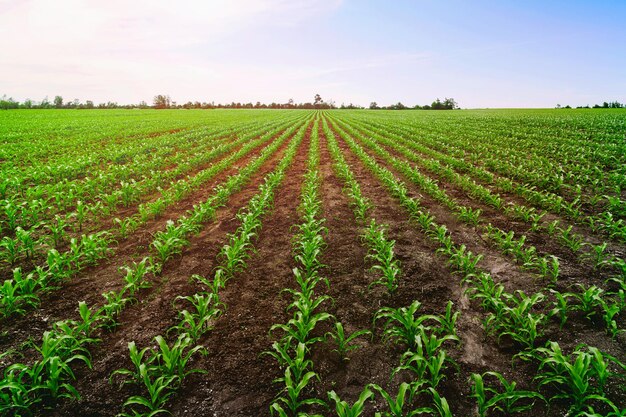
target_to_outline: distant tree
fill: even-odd
[[[379,107],[377,103],[378,102],[371,102],[369,106],[369,109],[374,110],[379,109]]]
[[[444,109],[453,110],[458,108],[458,105],[456,101],[452,98],[445,98],[444,103],[443,101]]]
[[[314,103],[313,103],[316,107],[319,104],[323,103],[323,101],[320,95],[318,94],[317,93],[314,97]]]
[[[26,99],[23,104],[23,107],[27,109],[29,109],[33,107],[33,103],[32,100],[28,99]]]
[[[6,110],[11,109],[19,108],[19,103],[12,98],[5,95],[4,94],[0,100],[0,109]]]
[[[389,106],[388,105],[388,109],[393,110],[402,110],[407,109],[407,106],[400,102],[397,103]]]
[[[444,109],[444,105],[438,97],[433,103],[432,101],[431,108],[434,110],[440,110]]]
[[[167,95],[158,95],[154,97],[153,101],[153,105],[155,109],[163,109],[170,108],[172,104],[170,97]]]
[[[63,104],[63,100],[62,96],[57,95],[54,99],[54,106],[57,108],[62,108]]]
[[[93,109],[94,107],[94,102],[91,100],[87,100],[85,104],[85,108],[88,109]]]

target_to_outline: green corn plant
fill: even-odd
[[[81,321],[75,323],[75,329],[78,334],[83,334],[87,337],[91,336],[95,330],[108,324],[109,318],[106,316],[104,308],[94,311],[90,309],[86,302],[80,300],[78,310]]]
[[[567,247],[574,252],[578,252],[581,248],[583,244],[583,238],[579,235],[572,231],[573,227],[574,226],[570,226],[566,229],[560,229],[560,233],[558,237],[561,243]]]
[[[125,292],[123,289],[120,291],[109,291],[102,294],[103,298],[105,299],[105,303],[102,308],[104,313],[109,319],[108,321],[109,325],[114,327],[116,323],[115,319],[119,314],[126,306],[129,303],[133,301],[133,299],[125,296]]]
[[[546,231],[547,231],[549,235],[555,235],[558,229],[559,231],[560,229],[559,224],[561,223],[557,220],[555,220],[551,222],[546,226]]]
[[[316,309],[318,309],[324,302],[329,301],[334,301],[331,297],[326,295],[313,298],[307,298],[304,294],[297,291],[290,291],[294,297],[294,301],[287,307],[287,311],[295,310],[302,315],[302,320],[306,322],[310,321],[315,314]]]
[[[344,361],[349,361],[348,352],[359,348],[359,345],[353,343],[357,337],[368,335],[372,335],[371,331],[363,329],[356,331],[346,336],[342,323],[338,321],[335,324],[335,328],[334,332],[327,332],[325,337],[333,340],[336,346],[334,351],[337,352]]]
[[[542,313],[533,313],[533,308],[543,302],[546,297],[541,293],[536,293],[529,297],[523,291],[519,290],[514,294],[502,293],[503,300],[498,304],[496,302],[494,312],[489,313],[485,322],[485,326],[489,333],[497,333],[499,341],[504,335],[509,337],[516,342],[520,344],[526,349],[533,349],[536,339],[543,335],[542,327],[545,323],[547,316]]]
[[[172,236],[162,239],[164,240],[156,239],[154,240],[151,245],[157,252],[160,262],[160,266],[164,265],[170,258],[177,254],[182,253],[182,248],[187,245],[188,241],[184,239],[179,237]],[[160,267],[158,271],[160,273]]]
[[[134,366],[134,370],[126,369],[120,369],[113,372],[110,378],[110,382],[114,376],[119,375],[126,377],[122,384],[131,383],[143,385],[147,392],[147,396],[137,395],[129,397],[123,407],[144,406],[148,411],[140,415],[156,415],[167,412],[163,407],[180,385],[183,379],[191,373],[204,372],[198,369],[186,369],[189,362],[195,353],[206,351],[201,345],[192,347],[193,341],[187,334],[181,334],[170,346],[161,335],[156,337],[157,348],[153,349],[149,348],[138,350],[134,342],[130,342],[128,346],[131,361]],[[132,413],[123,415],[138,415],[138,411],[133,408]]]
[[[299,343],[304,343],[306,346],[311,345],[324,340],[324,337],[309,337],[310,334],[314,329],[318,323],[332,319],[332,315],[326,312],[316,313],[311,313],[307,320],[302,312],[297,311],[293,318],[289,320],[287,324],[276,324],[270,327],[270,332],[281,330],[283,331],[287,340],[293,340]]]
[[[136,183],[133,179],[129,182],[123,181],[120,182],[120,188],[119,190],[122,203],[126,208],[133,203],[137,201],[138,197],[135,191]]]
[[[35,278],[35,274],[32,272],[24,276],[20,268],[13,269],[13,278],[6,280],[0,288],[0,311],[3,316],[10,316],[13,314],[21,314],[25,313],[27,309],[39,305],[39,298],[36,292],[40,285],[40,281]]]
[[[429,213],[424,212],[420,212],[416,215],[412,215],[412,217],[420,226],[424,231],[429,231],[433,228],[435,220],[434,216],[433,216]]]
[[[447,354],[442,347],[445,342],[450,341],[459,342],[459,337],[449,334],[438,336],[434,332],[427,335],[426,330],[422,328],[419,335],[416,340],[416,349],[413,351],[408,351],[403,354],[400,365],[394,369],[393,375],[405,370],[410,371],[414,374],[413,388],[419,388],[423,385],[428,385],[433,388],[437,387],[439,383],[445,376],[442,372],[448,363],[456,367],[458,366]]]
[[[298,284],[300,291],[305,298],[313,298],[314,290],[320,282],[321,283],[325,284],[328,289],[330,286],[328,279],[317,274],[312,274],[311,276],[307,276],[303,271],[296,267],[292,271],[297,284]],[[287,292],[293,292],[289,289],[286,289]]]
[[[323,248],[323,239],[321,235],[317,234],[309,237],[302,237],[298,240],[295,257],[296,261],[300,264],[307,275],[311,274],[315,271],[321,269],[322,265],[319,260],[321,251]]]
[[[396,309],[388,307],[381,308],[376,314],[374,318],[374,322],[384,318],[385,321],[383,334],[386,341],[392,340],[396,343],[404,343],[410,351],[416,351],[418,344],[418,340],[420,333],[424,327],[424,323],[429,320],[439,323],[441,319],[433,315],[424,315],[416,316],[417,312],[421,306],[420,302],[416,300],[409,306]]]
[[[118,415],[122,417],[135,417],[142,416],[151,417],[163,414],[171,414],[164,407],[169,399],[174,393],[173,387],[177,382],[175,376],[160,375],[153,373],[145,364],[141,364],[138,369],[139,379],[147,391],[147,396],[138,395],[134,395],[130,397],[124,402],[123,407],[132,409],[131,414],[124,411]],[[137,405],[145,408],[146,412],[140,412],[135,409]]]
[[[229,243],[223,246],[220,252],[219,256],[221,259],[221,263],[228,277],[229,278],[236,273],[245,269],[246,261],[249,257],[248,249],[251,245],[250,240],[257,235],[252,233],[246,234],[239,233],[231,236]]]
[[[572,295],[569,293],[561,293],[555,290],[549,290],[555,298],[555,300],[553,303],[553,308],[550,310],[549,317],[558,316],[560,320],[560,328],[562,329],[567,320],[571,307],[568,302],[568,300]]]
[[[197,293],[192,296],[185,297],[181,296],[177,297],[176,300],[184,300],[190,303],[192,307],[192,311],[184,310],[180,311],[179,315],[180,321],[178,325],[174,326],[171,330],[175,330],[179,333],[187,333],[195,343],[200,337],[208,331],[212,329],[212,322],[222,314],[223,303],[220,302],[217,293]]]
[[[149,257],[145,257],[139,262],[133,262],[133,266],[123,266],[118,269],[119,273],[125,271],[126,273],[124,277],[125,284],[124,289],[132,298],[138,290],[150,288],[152,284],[146,279],[146,275],[152,271],[152,259]]]
[[[20,212],[19,208],[15,203],[11,201],[7,201],[4,207],[4,214],[5,219],[4,221],[10,231],[14,232],[20,221]]]
[[[272,350],[261,353],[271,356],[277,360],[279,366],[289,368],[292,378],[297,381],[301,380],[308,371],[312,369],[313,365],[312,360],[306,358],[308,350],[304,343],[298,343],[295,349],[289,341],[275,341],[272,345]],[[283,377],[275,379],[274,383],[285,383],[285,379]]]
[[[599,245],[591,245],[591,251],[581,256],[586,259],[592,262],[593,266],[596,270],[602,269],[608,267],[612,265],[613,255],[607,252],[608,243],[606,242]]]
[[[462,245],[455,248],[453,252],[450,256],[448,263],[460,271],[466,276],[477,273],[477,265],[484,256],[480,254],[474,256],[471,251],[467,250],[466,245]]]
[[[580,415],[582,417],[626,417],[626,408],[621,409],[613,403],[605,400],[605,406],[611,407],[608,413],[602,413],[596,412],[592,406],[588,406],[587,411],[582,412]]]
[[[204,371],[199,369],[186,369],[189,362],[196,353],[206,354],[206,349],[199,345],[193,346],[194,341],[187,333],[182,333],[178,337],[170,347],[163,337],[159,335],[155,339],[159,350],[155,353],[158,366],[165,375],[174,376],[180,381],[192,373],[204,373]]]
[[[132,217],[127,217],[123,219],[116,218],[112,221],[117,225],[118,229],[119,235],[124,239],[131,235],[139,226],[139,223],[136,218]]]
[[[27,259],[31,259],[34,255],[35,251],[35,240],[32,235],[32,229],[28,231],[24,230],[23,228],[18,226],[15,231],[16,237],[20,244],[20,251],[24,253]]]
[[[516,389],[516,382],[509,382],[499,373],[490,371],[482,374],[472,374],[470,378],[472,383],[471,390],[471,395],[477,402],[479,417],[487,417],[488,413],[499,411],[508,415],[527,411],[532,409],[537,400],[545,401],[545,398],[540,394],[536,392]],[[495,384],[491,386],[486,384],[486,378],[495,379]]]
[[[0,248],[1,250],[0,255],[3,261],[7,263],[12,267],[20,257],[21,251],[18,238],[12,238],[8,236],[4,236],[0,241]]]
[[[341,399],[333,389],[328,394],[329,401],[334,401],[335,405],[335,413],[337,417],[358,417],[362,415],[364,411],[366,402],[374,397],[374,393],[366,387],[361,393],[357,401],[352,405]]]
[[[54,220],[47,223],[44,227],[50,231],[50,237],[52,241],[52,245],[56,248],[60,246],[67,236],[66,229],[68,225],[65,217],[59,215],[55,215]]]
[[[605,395],[605,388],[609,378],[616,376],[609,368],[609,363],[612,363],[624,370],[626,366],[615,358],[607,354],[600,352],[597,348],[591,347],[578,346],[570,356],[564,354],[557,342],[548,342],[545,348],[539,348],[535,350],[534,354],[540,361],[538,372],[535,378],[539,383],[539,387],[550,385],[559,392],[549,400],[562,399],[568,400],[571,404],[570,411],[573,415],[581,412],[590,402],[611,403]]]
[[[598,314],[605,302],[602,297],[604,290],[594,285],[585,288],[584,284],[577,284],[578,288],[580,288],[580,292],[567,293],[567,294],[578,303],[572,305],[572,310],[578,310],[585,314],[585,316],[589,319]]]
[[[94,265],[99,260],[106,257],[110,251],[109,245],[114,241],[111,236],[107,231],[94,234],[81,236],[80,247],[80,253],[81,264],[85,263],[89,265]]]
[[[614,340],[620,332],[624,332],[625,330],[619,328],[615,319],[615,318],[621,311],[620,305],[615,303],[606,302],[602,303],[603,313],[602,317],[606,327],[607,331]]]
[[[88,214],[89,214],[88,206],[82,201],[78,200],[76,204],[75,210],[72,214],[72,216],[76,218],[76,221],[78,225],[78,231],[82,231],[83,226]]]
[[[431,227],[428,231],[429,236],[435,240],[439,242],[441,242],[449,236],[448,233],[447,227],[444,225],[440,225],[433,228]],[[420,217],[424,216],[428,216],[428,215],[422,212],[420,212]],[[433,222],[430,222],[431,225],[435,225],[433,216]]]
[[[373,218],[369,226],[365,231],[363,237],[366,242],[369,249],[367,258],[372,260],[374,264],[371,269],[380,273],[380,278],[372,282],[367,289],[374,285],[381,285],[385,286],[391,295],[398,289],[398,278],[401,272],[399,261],[396,259],[394,251],[395,241],[386,239],[384,227],[377,226]]]
[[[551,285],[555,285],[558,280],[560,273],[560,265],[559,261],[557,257],[553,255],[550,255],[546,257],[538,256],[527,262],[523,265],[531,269],[537,270],[539,276],[545,279],[548,279]]]
[[[414,394],[410,384],[403,382],[398,388],[398,392],[395,398],[380,386],[375,384],[368,384],[366,388],[380,395],[384,400],[388,408],[388,411],[374,413],[376,417],[411,417],[422,414],[432,414],[434,410],[429,407],[423,407],[407,410],[410,406],[411,399]]]
[[[122,381],[123,384],[138,382],[142,380],[142,375],[140,372],[140,366],[149,367],[155,361],[156,357],[153,355],[146,355],[150,350],[149,346],[141,350],[137,349],[136,342],[132,341],[128,343],[129,357],[134,366],[134,370],[123,368],[114,371],[109,378],[110,383],[117,374],[128,378]]]
[[[439,327],[439,333],[447,335],[451,335],[456,337],[456,323],[461,313],[458,311],[453,312],[453,305],[454,305],[452,301],[448,301],[445,312],[444,314],[439,316],[439,321],[438,319]]]
[[[315,372],[311,371],[306,372],[300,379],[293,378],[291,369],[288,366],[285,370],[282,380],[285,386],[284,391],[284,395],[279,397],[271,404],[270,409],[272,416],[275,412],[280,416],[287,416],[284,406],[290,412],[292,416],[302,416],[303,414],[299,412],[301,408],[316,405],[326,407],[326,403],[322,400],[317,398],[310,398],[302,399],[301,397],[309,384],[315,379],[319,380],[319,376]]]
[[[441,396],[435,389],[431,387],[432,388],[428,388],[428,392],[432,395],[433,405],[434,405],[434,409],[440,417],[453,417],[452,412],[446,398]]]
[[[461,206],[458,209],[458,217],[461,221],[470,225],[475,226],[478,224],[481,213],[482,213],[482,209],[472,209],[471,207]]]
[[[533,213],[532,215],[531,213],[529,220],[530,226],[529,231],[534,232],[538,232],[542,230],[541,220],[545,215],[545,213]]]

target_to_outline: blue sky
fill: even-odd
[[[610,100],[626,101],[626,1],[482,1],[230,0],[187,1],[149,0],[99,2],[75,0],[0,0],[0,93],[22,100],[58,95],[70,99],[128,102],[150,101],[155,94],[169,94],[175,101],[262,102],[310,101],[317,92],[326,100],[367,105],[372,101],[385,105],[400,101],[406,105],[425,104],[436,98],[454,97],[462,107],[553,107],[557,104],[584,105]]]

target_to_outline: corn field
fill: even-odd
[[[444,112],[343,110],[111,110],[2,112],[0,120],[0,416],[336,416],[340,417],[477,416],[626,416],[626,112],[620,109],[582,110],[469,110]]]

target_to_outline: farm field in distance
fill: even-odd
[[[623,416],[626,406],[626,109],[564,109],[552,110],[375,111],[371,110],[14,110],[0,113],[0,416],[210,415],[215,416],[410,416],[412,411],[434,416]]]

